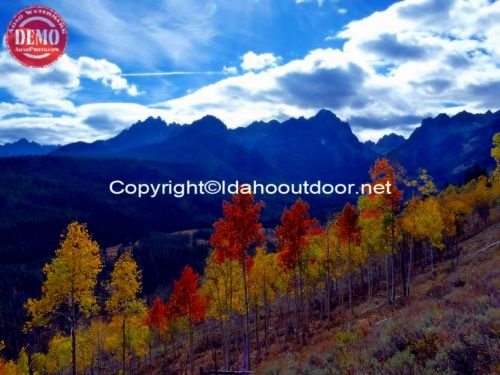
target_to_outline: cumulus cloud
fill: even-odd
[[[177,98],[147,106],[122,103],[105,103],[76,106],[67,99],[78,89],[82,78],[98,81],[113,90],[125,91],[132,95],[138,92],[119,73],[119,68],[106,61],[63,58],[53,69],[35,77],[18,65],[13,65],[0,53],[0,88],[5,88],[18,102],[30,106],[44,104],[67,113],[59,119],[47,117],[40,121],[26,121],[23,126],[17,118],[2,119],[2,124],[32,128],[44,123],[50,128],[64,126],[74,131],[73,139],[104,137],[133,122],[149,115],[160,115],[169,121],[190,122],[208,113],[218,116],[231,127],[242,126],[256,120],[282,119],[293,116],[309,116],[321,108],[329,108],[351,124],[360,139],[375,138],[394,131],[407,136],[422,118],[442,112],[452,113],[464,110],[481,111],[498,109],[498,92],[500,88],[500,16],[500,2],[485,0],[404,0],[362,19],[350,22],[338,33],[328,37],[343,41],[342,47],[316,49],[295,60],[284,61],[272,53],[258,54],[252,51],[242,56],[241,69],[230,67],[224,69],[226,76],[222,79]],[[4,107],[4,115],[11,109]]]
[[[131,96],[137,96],[139,93],[135,85],[130,85],[125,78],[121,76],[122,73],[120,68],[116,65],[104,59],[97,60],[89,57],[80,57],[77,61],[81,77],[88,78],[95,81],[101,81],[104,85],[109,87],[115,91],[126,91]]]
[[[254,51],[250,51],[242,56],[242,60],[241,67],[244,71],[257,71],[276,66],[280,60],[280,58],[271,53],[267,53],[257,54]]]
[[[405,0],[362,19],[350,22],[337,34],[329,37],[345,41],[341,49],[320,49],[309,52],[305,57],[282,64],[268,56],[270,62],[252,71],[249,64],[242,75],[224,79],[179,98],[160,104],[176,119],[191,119],[207,112],[214,113],[233,126],[240,126],[257,119],[268,119],[299,114],[307,115],[322,107],[331,109],[350,122],[362,138],[396,130],[407,136],[422,118],[442,112],[454,113],[462,110],[479,111],[498,108],[497,94],[500,80],[500,29],[496,20],[500,15],[500,3],[483,0],[470,1],[448,0]],[[251,52],[250,57],[262,56]]]
[[[46,144],[64,144],[76,141],[92,141],[109,138],[138,120],[153,116],[159,116],[168,119],[169,114],[166,110],[155,109],[139,104],[117,102],[109,103],[97,103],[74,106],[74,113],[55,116],[45,113],[29,113],[25,116],[19,116],[20,112],[15,116],[1,118],[0,137],[0,144],[24,138]],[[3,107],[0,103],[0,113]]]
[[[170,117],[180,122],[190,122],[206,113],[210,113],[221,118],[231,127],[245,125],[257,119],[270,120],[274,118],[285,118],[289,116],[312,115],[318,108],[327,107],[335,110],[350,106],[361,108],[369,103],[361,96],[367,71],[339,51],[331,49],[318,49],[311,52],[304,58],[258,72],[251,71],[239,76],[230,77],[204,87],[186,96],[160,103],[156,107],[168,110]]]
[[[29,106],[34,110],[39,110],[74,113],[75,107],[69,96],[81,88],[81,79],[88,79],[100,82],[115,92],[126,91],[131,97],[139,94],[136,86],[128,83],[126,79],[121,76],[121,70],[117,65],[102,59],[98,60],[87,57],[81,57],[76,60],[64,54],[56,64],[44,69],[34,69],[25,67],[14,61],[6,51],[0,53],[0,88],[5,90],[19,102]],[[14,114],[17,108],[12,108]]]
[[[397,35],[387,33],[380,36],[378,39],[365,41],[362,46],[367,50],[389,61],[408,60],[416,60],[423,59],[432,54],[433,50],[426,46],[418,45],[411,41],[403,42],[399,40]]]
[[[15,114],[18,115],[25,115],[30,113],[28,108],[26,105],[18,103],[12,103],[0,102],[0,119],[1,119],[9,115]]]

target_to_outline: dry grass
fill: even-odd
[[[353,361],[352,373],[356,373],[356,362],[365,354],[367,347],[371,349],[385,345],[380,336],[385,329],[404,331],[406,322],[426,321],[429,325],[428,329],[433,330],[430,323],[443,324],[440,319],[450,314],[458,318],[479,313],[477,309],[484,303],[484,309],[492,308],[495,314],[499,314],[500,266],[500,245],[496,244],[483,251],[478,251],[500,240],[500,222],[459,244],[462,249],[459,266],[453,269],[449,260],[437,264],[434,275],[428,270],[415,275],[412,282],[411,301],[404,301],[401,297],[394,306],[386,305],[383,293],[373,299],[371,303],[361,302],[355,307],[355,317],[343,313],[344,323],[334,328],[325,326],[318,322],[312,331],[318,332],[310,338],[309,345],[303,348],[295,348],[294,352],[282,353],[275,352],[259,365],[256,373],[277,374],[310,373],[314,368],[314,373],[337,374],[332,363]],[[345,344],[345,354],[339,349],[339,339],[344,340],[348,332],[352,333],[352,343]],[[441,344],[449,343],[455,338],[452,331],[448,336],[442,333],[437,339]],[[424,345],[431,345],[424,340],[413,343],[415,347],[429,349]],[[500,332],[498,325],[491,327],[498,339]],[[335,359],[329,358],[333,353],[337,355]],[[364,358],[365,362],[371,358]]]

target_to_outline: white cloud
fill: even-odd
[[[93,73],[87,72],[78,61],[67,58],[46,73],[54,76],[26,74],[21,66],[11,67],[4,54],[0,54],[0,87],[6,88],[21,104],[38,108],[43,104],[66,111],[67,115],[56,118],[44,117],[40,121],[29,117],[26,122],[16,118],[2,119],[2,125],[22,128],[46,125],[54,138],[69,140],[101,138],[116,133],[120,128],[149,115],[160,115],[169,121],[190,122],[208,113],[218,116],[231,127],[246,125],[255,120],[281,119],[292,116],[311,115],[321,108],[333,109],[341,118],[349,121],[361,139],[376,138],[393,131],[407,135],[418,123],[421,118],[442,112],[455,113],[464,109],[475,112],[498,109],[498,93],[500,89],[500,28],[497,21],[500,16],[500,3],[486,0],[405,0],[397,3],[366,18],[349,23],[339,34],[330,37],[346,41],[341,49],[324,48],[311,51],[302,58],[283,63],[272,52],[259,55],[252,51],[244,55],[240,75],[235,67],[225,67],[226,77],[181,97],[151,106],[111,103],[92,104],[77,107],[68,99],[80,86],[80,79],[85,78],[99,81],[114,90],[133,90],[131,85],[119,79],[118,67],[92,60]],[[55,130],[62,127],[71,131],[55,134]],[[4,107],[4,113],[15,109]],[[50,137],[47,129],[42,135]]]
[[[0,87],[6,90],[18,101],[36,110],[54,111],[74,114],[75,108],[69,97],[81,88],[81,79],[88,79],[99,82],[116,92],[125,91],[131,96],[138,95],[137,87],[128,83],[126,79],[121,76],[121,71],[118,66],[103,59],[98,60],[87,57],[82,57],[75,59],[65,55],[56,63],[48,68],[40,69],[27,68],[14,61],[8,52],[2,51],[0,55]]]
[[[227,74],[228,75],[234,75],[238,74],[238,68],[233,66],[228,66],[230,67],[224,66],[223,69],[223,73]]]
[[[337,13],[338,13],[342,15],[344,15],[348,13],[348,9],[346,8],[339,8],[337,9]]]
[[[65,144],[76,141],[85,141],[90,142],[99,139],[106,139],[113,136],[139,119],[143,119],[152,116],[160,116],[168,120],[169,113],[164,110],[150,108],[144,105],[129,103],[93,103],[74,107],[73,113],[59,116],[55,116],[45,113],[36,113],[1,119],[0,136],[0,144],[17,140],[21,138],[25,138],[45,144]],[[0,113],[3,107],[0,103]],[[22,113],[16,110],[17,115]]]
[[[80,57],[78,60],[78,64],[81,77],[88,78],[95,81],[101,81],[104,85],[109,87],[114,91],[126,91],[131,96],[137,96],[139,93],[135,85],[130,85],[125,78],[123,78],[121,70],[118,66],[104,59],[97,60],[89,57]]]
[[[27,106],[23,104],[17,103],[11,104],[13,103],[0,102],[0,119],[4,117],[12,114],[23,115],[29,114],[29,110]]]
[[[197,62],[205,60],[208,56],[209,46],[218,33],[213,20],[213,14],[207,10],[205,2],[201,2],[197,0],[166,0],[154,2],[154,12],[151,12],[151,7],[140,7],[135,4],[127,4],[119,5],[113,0],[93,0],[68,2],[61,0],[57,0],[54,6],[64,17],[70,27],[85,36],[84,43],[89,43],[92,50],[98,54],[114,61],[140,64],[141,67],[150,69],[167,61],[184,67],[195,66]]]
[[[363,88],[359,81],[365,73],[363,69],[339,51],[331,49],[318,49],[309,53],[304,59],[294,61],[258,72],[251,71],[239,76],[230,77],[204,87],[186,96],[160,103],[156,107],[168,110],[170,118],[180,122],[190,122],[208,113],[220,117],[230,127],[242,126],[258,119],[270,120],[274,118],[284,118],[314,113],[318,108],[327,107],[329,102],[339,108],[357,101],[357,91]],[[334,79],[338,82],[336,89],[329,84],[328,79]]]
[[[280,58],[271,53],[267,53],[257,54],[253,51],[249,51],[242,56],[242,60],[241,67],[244,71],[257,71],[276,66],[280,60]]]
[[[319,6],[322,6],[324,4],[325,0],[296,0],[296,3],[299,4],[314,2],[317,2]]]
[[[14,61],[8,52],[4,51],[0,53],[0,87],[8,91],[18,101],[27,105],[31,108],[42,108],[48,111],[71,112],[74,110],[73,104],[67,99],[71,93],[76,91],[80,87],[79,72],[77,64],[67,56],[63,56],[57,63],[46,69],[35,69],[25,67]]]
[[[259,119],[281,118],[298,114],[307,115],[322,107],[330,108],[353,125],[354,129],[363,137],[379,137],[384,132],[396,131],[406,135],[417,125],[421,118],[442,112],[455,113],[462,110],[479,111],[499,108],[494,91],[500,89],[500,44],[497,37],[500,29],[495,21],[500,15],[500,2],[448,0],[408,0],[394,4],[387,9],[360,20],[349,23],[335,38],[345,39],[343,49],[320,49],[312,51],[303,58],[280,65],[271,58],[261,65],[249,63],[243,75],[227,78],[181,97],[161,104],[175,120],[188,121],[207,113],[217,115],[231,126],[240,126]],[[249,53],[250,61],[258,60],[255,53]],[[259,72],[249,71],[250,67],[259,67]]]

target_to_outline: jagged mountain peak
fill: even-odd
[[[343,122],[336,116],[336,114],[329,110],[325,109],[322,109],[317,112],[317,114],[310,118],[308,119],[311,121],[317,121],[327,123],[331,123],[329,122],[335,123],[339,123]]]
[[[383,136],[379,139],[376,143],[372,141],[366,141],[364,144],[374,151],[379,154],[384,155],[391,151],[395,149],[405,142],[406,139],[402,136],[395,133],[391,133]]]
[[[223,131],[227,130],[227,126],[218,118],[212,115],[206,115],[200,119],[193,122],[190,126],[193,128],[199,128],[203,130],[222,131]]]

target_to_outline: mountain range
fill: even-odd
[[[434,177],[437,182],[443,183],[447,182],[454,183],[462,182],[467,170],[479,166],[490,171],[495,165],[491,153],[493,135],[500,131],[500,111],[493,113],[489,111],[483,114],[473,114],[466,112],[461,112],[451,117],[445,114],[441,114],[437,117],[424,119],[421,124],[406,141],[387,154],[389,158],[398,162],[405,167],[408,172],[414,175],[421,168],[426,168],[430,175]]]
[[[403,144],[406,139],[402,136],[394,133],[390,133],[392,134],[385,135],[376,142],[370,141],[366,141],[364,144],[377,153],[381,155],[384,155]]]
[[[143,240],[147,244],[139,258],[157,264],[158,273],[151,272],[152,267],[147,267],[146,286],[150,284],[148,276],[171,278],[181,271],[173,265],[201,262],[204,257],[184,246],[185,238],[164,240],[164,234],[195,228],[208,228],[222,213],[222,200],[229,196],[193,195],[180,199],[164,195],[154,199],[123,195],[115,196],[108,191],[110,182],[117,179],[134,183],[158,183],[221,179],[257,180],[264,182],[316,181],[357,183],[369,181],[368,169],[377,158],[383,155],[403,165],[411,176],[415,176],[420,168],[426,168],[438,184],[463,182],[464,175],[475,176],[471,171],[482,171],[495,167],[490,152],[493,134],[500,131],[500,112],[479,114],[462,113],[452,116],[441,115],[423,120],[407,140],[391,134],[374,144],[360,142],[352,132],[350,126],[328,111],[323,110],[310,118],[293,118],[285,121],[256,122],[244,128],[229,129],[214,116],[206,116],[190,125],[168,124],[157,117],[138,122],[109,140],[87,143],[79,142],[59,147],[38,145],[24,140],[0,147],[0,161],[0,273],[3,277],[0,292],[0,330],[11,332],[10,342],[20,344],[13,332],[22,328],[23,304],[27,298],[39,294],[42,267],[52,256],[59,243],[59,235],[73,219],[86,223],[95,240],[104,248]],[[354,201],[357,197],[308,195],[303,198],[311,205],[310,214],[322,221],[341,209],[346,200]],[[257,195],[256,199],[266,201],[261,220],[266,229],[275,227],[285,206],[290,206],[297,196]],[[9,307],[12,296],[16,296],[14,308]],[[182,247],[183,252],[173,252],[176,247]]]
[[[45,155],[50,153],[56,150],[60,146],[48,145],[41,145],[35,142],[31,142],[23,138],[16,142],[0,145],[0,157],[24,156],[29,155]]]
[[[315,116],[308,118],[292,118],[285,121],[255,122],[246,127],[229,130],[224,123],[215,117],[208,115],[188,125],[169,124],[160,118],[150,117],[134,124],[114,137],[90,143],[78,142],[58,147],[41,145],[23,139],[17,142],[0,146],[0,156],[45,155],[85,158],[103,158],[149,160],[174,165],[187,171],[197,171],[201,175],[220,178],[257,178],[278,181],[294,181],[308,179],[327,179],[333,182],[358,182],[366,179],[369,167],[378,156],[385,155],[403,165],[410,175],[415,175],[419,168],[426,168],[439,184],[461,182],[465,171],[477,164],[487,169],[494,167],[489,151],[493,134],[500,131],[500,111],[477,114],[462,112],[454,116],[441,114],[434,118],[425,118],[408,139],[394,133],[384,136],[376,143],[369,141],[362,144],[353,133],[348,123],[342,121],[329,110],[321,110]]]

